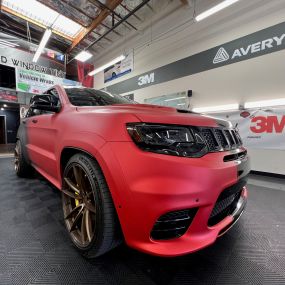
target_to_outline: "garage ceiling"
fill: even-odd
[[[150,19],[152,13],[156,10],[168,3],[174,1],[168,0],[87,0],[27,0],[23,1],[19,0],[0,0],[0,31],[31,41],[37,44],[39,43],[46,28],[53,25],[53,34],[48,44],[48,47],[70,55],[70,58],[74,57],[79,51],[88,47],[94,54],[99,53],[127,34],[140,32],[140,26]],[[188,4],[188,1],[176,0],[182,4]],[[41,13],[36,14],[39,9]],[[74,28],[72,32],[70,27]],[[33,8],[36,6],[41,8]]]

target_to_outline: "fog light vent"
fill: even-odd
[[[193,209],[189,209],[170,212],[161,216],[156,222],[151,232],[151,238],[155,240],[165,240],[170,239],[177,238],[181,236],[186,232],[190,225],[197,211],[197,207]]]

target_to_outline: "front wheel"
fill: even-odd
[[[14,166],[17,176],[22,177],[30,177],[33,172],[33,170],[29,163],[26,160],[23,153],[22,145],[20,140],[17,140],[14,152]]]
[[[78,153],[69,160],[64,170],[63,179],[62,197],[64,218],[66,227],[71,239],[78,250],[86,257],[90,258],[100,256],[113,248],[120,243],[120,228],[117,216],[109,190],[103,174],[97,162],[86,154]]]

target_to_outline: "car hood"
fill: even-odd
[[[198,126],[217,127],[231,127],[231,124],[229,122],[213,117],[207,116],[203,114],[194,113],[186,110],[179,110],[175,108],[155,105],[141,104],[122,104],[120,105],[115,105],[96,107],[77,107],[77,111],[81,112],[96,113],[110,113],[114,115],[116,113],[121,114],[123,113],[132,115],[142,122],[149,123],[165,124],[188,125]]]

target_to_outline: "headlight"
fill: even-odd
[[[128,123],[127,128],[128,132],[133,140],[139,148],[143,150],[157,153],[164,154],[187,157],[200,157],[207,153],[207,147],[205,143],[198,133],[195,128],[179,126],[165,125],[148,124],[140,123]]]

